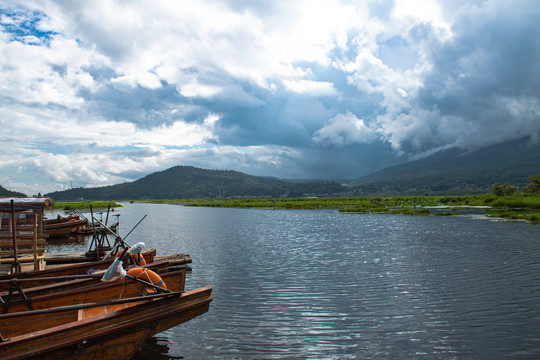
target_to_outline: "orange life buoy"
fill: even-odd
[[[162,288],[167,289],[167,287],[165,283],[160,276],[151,270],[149,270],[145,268],[132,268],[127,271],[127,275],[129,275],[140,279],[151,283]]]
[[[132,259],[134,264],[141,265],[146,265],[146,262],[144,256],[141,254],[128,254],[128,256]],[[114,257],[118,257],[122,255],[124,251],[128,250],[126,249],[124,249],[116,253],[118,254]]]

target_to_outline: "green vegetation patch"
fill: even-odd
[[[438,216],[456,216],[460,214],[457,212],[438,212],[433,215]]]
[[[53,205],[55,209],[62,209],[67,210],[68,206],[75,209],[90,209],[90,207],[95,208],[106,208],[110,205],[112,207],[120,207],[123,206],[113,201],[79,201],[77,202],[57,202]]]
[[[449,208],[449,211],[434,211],[433,215],[442,216],[448,216],[459,215],[460,209],[479,207],[495,210],[491,216],[496,216],[508,219],[516,219],[525,220],[535,223],[540,223],[540,193],[517,193],[506,196],[499,196],[492,194],[465,196],[437,196],[381,197],[317,198],[283,198],[227,199],[189,200],[179,200],[147,201],[154,203],[160,203],[181,204],[187,206],[194,206],[240,208],[281,209],[306,209],[310,210],[325,209],[335,209],[342,213],[355,213],[359,214],[372,213],[386,213],[410,215],[432,215],[430,208]]]
[[[431,215],[431,213],[429,209],[425,208],[415,208],[405,207],[407,208],[398,209],[394,209],[390,211],[391,214],[406,215]]]
[[[493,200],[490,205],[496,208],[505,208],[503,207],[512,208],[527,208],[540,210],[540,194],[519,194],[512,196],[503,196]]]

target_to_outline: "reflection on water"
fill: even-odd
[[[163,253],[189,252],[193,259],[193,272],[188,274],[187,289],[212,284],[214,300],[208,313],[160,334],[157,342],[147,344],[147,351],[158,358],[215,359],[295,359],[299,358],[376,359],[453,359],[502,358],[539,359],[540,352],[540,227],[525,223],[494,221],[483,216],[459,217],[423,217],[365,214],[342,214],[332,211],[292,211],[195,208],[168,205],[127,204],[120,210],[125,230],[136,223],[145,213],[149,216],[130,236],[130,243],[141,241]]]
[[[164,360],[183,359],[183,357],[169,356],[168,354],[169,350],[167,338],[163,337],[159,335],[155,335],[148,339],[142,347],[141,350],[130,360]]]

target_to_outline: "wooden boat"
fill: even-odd
[[[82,252],[53,253],[47,253],[45,256],[46,263],[49,265],[51,264],[58,265],[68,265],[76,263],[88,263],[88,262],[101,260],[112,250],[106,246],[97,251],[94,249],[90,251]],[[152,262],[156,256],[156,249],[152,248],[146,251],[143,251],[143,255],[145,259],[146,263]],[[180,256],[184,254],[176,254],[176,256]],[[188,255],[183,255],[188,257],[190,259]],[[99,253],[99,259],[97,256]],[[163,255],[159,256],[163,258]]]
[[[117,232],[118,228],[118,224],[114,223],[116,224],[108,225],[107,227],[101,226],[97,226],[93,227],[89,224],[78,232],[82,235],[91,235],[95,233],[104,234],[113,234]]]
[[[67,217],[60,217],[56,219],[50,219],[44,220],[44,225],[45,231],[48,235],[49,238],[54,237],[58,237],[67,236],[71,234],[76,234],[85,228],[88,223],[88,219],[82,219],[78,216],[69,216]]]
[[[0,315],[0,324],[2,339],[0,343],[0,353],[3,360],[28,359],[72,359],[83,360],[98,359],[125,360],[130,359],[149,337],[207,312],[211,301],[211,287],[208,286],[183,293],[161,294],[141,301],[141,298],[127,299],[116,304],[111,303],[98,306],[100,304],[90,304],[44,310],[40,314],[37,311]]]
[[[46,285],[52,283],[58,282],[57,277],[72,275],[81,275],[93,272],[107,269],[112,263],[115,258],[110,258],[105,260],[93,261],[68,265],[61,266],[54,268],[43,270],[22,272],[17,274],[7,274],[0,276],[0,291],[8,291],[10,284],[6,280],[10,280],[15,278],[19,280],[33,278],[37,280],[33,282],[25,281],[18,281],[22,288],[26,288]],[[151,265],[154,261],[156,250],[151,248],[150,250],[143,252],[143,254],[145,261],[152,270],[156,271],[152,267],[162,268],[165,265],[161,261],[157,263],[157,265]],[[39,278],[49,278],[49,280],[39,280]],[[126,266],[134,263],[126,262]],[[170,265],[172,262],[168,262]]]
[[[10,290],[14,295],[11,297],[18,298],[24,296],[32,298],[37,296],[64,291],[77,288],[83,286],[102,285],[101,279],[105,271],[104,269],[91,274],[71,275],[63,275],[51,277],[24,278],[20,279],[16,278],[8,280],[0,280],[0,297],[5,298],[9,296]],[[182,270],[183,268],[178,266],[170,265],[168,261],[162,261],[141,266],[142,267],[153,271],[159,275],[168,272]]]
[[[135,280],[125,278],[124,280],[105,282],[83,286],[77,286],[76,288],[63,291],[55,291],[50,293],[29,297],[20,297],[6,296],[1,304],[4,313],[17,312],[31,310],[45,309],[54,307],[87,303],[91,303],[108,300],[137,296],[144,293],[147,285]],[[166,285],[168,290],[175,292],[184,290],[185,284],[186,270],[181,270],[163,273],[159,275]]]

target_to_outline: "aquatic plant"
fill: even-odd
[[[425,208],[415,209],[408,207],[401,209],[394,209],[390,211],[391,214],[408,215],[429,215],[431,214],[430,210]]]

